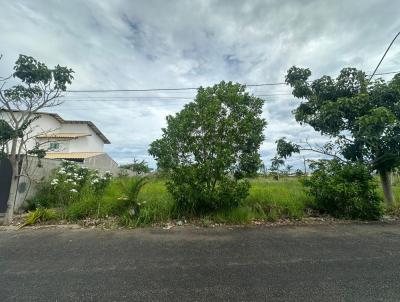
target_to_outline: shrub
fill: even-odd
[[[245,177],[255,176],[261,163],[260,156],[258,150],[264,138],[263,131],[267,122],[261,117],[262,113],[263,100],[248,94],[244,85],[222,82],[212,87],[199,88],[195,99],[184,107],[179,113],[167,117],[167,127],[162,129],[163,133],[161,138],[151,143],[149,153],[156,158],[158,168],[165,172],[169,179],[167,186],[169,191],[176,201],[176,210],[178,215],[197,215],[215,211],[226,210],[234,208],[247,196],[249,185],[247,181],[239,180]]]
[[[42,183],[35,197],[28,201],[27,209],[34,209],[41,206],[44,207],[65,207],[80,200],[84,194],[90,194],[101,195],[102,193],[110,182],[112,174],[106,171],[103,175],[100,175],[98,171],[92,170],[81,166],[76,163],[67,161],[63,161],[61,167],[55,170],[53,177],[49,180]]]
[[[370,172],[365,165],[358,163],[342,163],[336,160],[321,160],[310,165],[314,170],[312,175],[308,178],[304,179],[303,183],[310,193],[315,199],[315,207],[319,210],[330,214],[335,217],[342,218],[370,220],[375,220],[380,218],[383,212],[382,201],[377,192],[377,187]]]
[[[186,170],[186,173],[180,173],[173,176],[172,181],[167,181],[167,187],[175,201],[175,207],[174,211],[176,216],[179,216],[189,214],[201,215],[215,211],[227,210],[235,208],[247,197],[250,185],[248,181],[244,180],[237,180],[228,176],[221,176],[219,182],[214,185],[207,186],[207,182],[199,181],[197,177],[193,177]]]
[[[38,208],[48,208],[52,206],[54,206],[54,198],[52,190],[52,187],[49,182],[42,182],[38,184],[37,190],[34,196],[26,201],[25,208],[25,210],[29,211],[33,211]]]
[[[43,222],[58,219],[60,216],[58,212],[53,209],[37,208],[36,210],[29,212],[25,219],[25,220],[21,228],[26,226],[35,224],[39,222]]]

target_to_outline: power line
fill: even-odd
[[[179,88],[161,88],[139,89],[107,89],[99,90],[95,89],[91,90],[67,90],[67,92],[72,93],[82,93],[80,92],[87,93],[108,92],[141,92],[162,91],[174,91],[193,90],[197,90],[201,87],[183,87]],[[283,82],[280,82],[276,83],[271,83],[253,84],[249,84],[245,86],[247,87],[251,87],[272,86],[281,85],[285,85],[287,84]]]
[[[138,89],[102,89],[80,90],[68,90],[65,92],[70,93],[98,93],[121,92],[142,92],[175,91],[184,91],[197,90],[201,87],[179,87],[177,88],[160,88]],[[286,85],[286,83],[284,82],[277,82],[273,83],[250,84],[245,84],[247,88],[248,87],[254,87],[271,86]],[[385,75],[399,73],[400,71],[389,71],[391,72],[377,73],[373,73],[372,76],[377,75]],[[313,81],[308,81],[311,82]]]
[[[147,96],[143,96],[121,97],[116,97],[110,96],[112,97],[103,97],[99,98],[99,97],[95,98],[91,97],[87,98],[64,98],[64,102],[134,102],[141,101],[141,102],[145,101],[150,102],[154,101],[155,102],[159,100],[170,100],[170,102],[177,100],[193,100],[195,97],[183,97],[179,96],[175,97],[173,96],[169,97]],[[258,95],[256,94],[253,96],[260,97],[286,96],[293,95],[290,93],[277,93],[275,94],[262,94]]]
[[[391,47],[392,46],[394,42],[400,34],[400,30],[395,36],[389,45],[379,62],[374,71],[370,77],[368,81],[369,82],[370,82],[383,60]]]

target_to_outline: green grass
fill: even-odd
[[[301,219],[304,215],[306,207],[313,202],[303,189],[298,179],[283,179],[276,181],[263,178],[258,178],[250,180],[251,184],[249,195],[239,207],[228,211],[218,212],[201,218],[205,221],[211,221],[219,223],[238,224],[244,224],[249,223],[253,220],[263,220],[274,221],[281,218],[296,219]],[[153,179],[143,188],[139,195],[140,202],[146,201],[146,204],[140,214],[140,224],[147,224],[157,222],[164,222],[173,218],[173,209],[174,203],[165,186],[165,180]]]
[[[63,216],[70,220],[79,220],[87,217],[96,218],[104,218],[108,216],[119,216],[123,224],[135,227],[167,222],[175,218],[174,213],[174,201],[166,189],[165,180],[157,178],[150,178],[140,191],[137,198],[140,210],[133,219],[126,213],[126,204],[123,200],[127,179],[114,179],[101,195],[95,195],[89,192],[82,192],[80,200],[71,204],[64,209]],[[306,193],[298,178],[282,178],[278,181],[267,178],[250,179],[251,186],[248,196],[239,207],[228,211],[219,212],[200,217],[193,217],[194,219],[199,220],[206,226],[212,223],[247,224],[254,220],[273,221],[280,219],[302,219],[306,214],[306,209],[313,205],[313,199]],[[389,213],[400,214],[400,185],[393,187],[397,202],[393,209],[388,210]],[[185,217],[190,221],[192,217]]]
[[[312,202],[303,189],[301,183],[296,179],[283,179],[276,181],[263,178],[259,178],[250,180],[251,184],[249,195],[238,208],[227,211],[219,212],[200,218],[218,223],[239,224],[244,224],[249,223],[254,220],[263,220],[274,221],[282,218],[293,219],[301,219],[304,215],[305,209]],[[174,202],[171,196],[166,189],[165,180],[155,178],[151,178],[146,185],[143,186],[138,196],[138,201],[141,205],[139,214],[134,221],[130,221],[125,215],[123,223],[135,226],[148,225],[166,222],[175,218],[173,214]],[[123,211],[121,197],[123,196],[121,180],[115,180],[111,184],[105,191],[102,197],[96,200],[93,196],[87,196],[79,202],[70,205],[67,210],[67,216],[71,219],[80,219],[87,216],[98,218],[109,216],[123,216]]]
[[[255,219],[262,219],[275,220],[280,218],[301,219],[304,215],[304,210],[312,204],[312,199],[306,193],[298,179],[294,178],[284,178],[278,181],[259,178],[251,181],[252,186],[251,187],[249,197],[245,200],[245,204],[252,208],[256,214]]]

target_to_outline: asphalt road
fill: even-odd
[[[384,225],[380,224],[354,225],[328,225],[293,227],[265,227],[201,229],[185,227],[168,230],[154,229],[114,231],[49,229],[43,230],[0,231],[0,301],[250,301],[400,301],[400,224]]]

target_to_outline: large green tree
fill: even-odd
[[[200,88],[194,101],[186,105],[183,110],[173,116],[167,116],[167,127],[162,129],[163,136],[151,144],[149,153],[155,157],[159,168],[168,173],[169,177],[168,188],[176,200],[179,211],[193,214],[235,206],[247,195],[248,183],[240,179],[249,175],[255,175],[261,163],[258,151],[264,137],[262,132],[267,123],[261,116],[262,112],[263,100],[248,94],[244,85],[222,82],[217,85],[205,88]]]
[[[288,71],[285,82],[293,88],[292,92],[295,97],[303,100],[294,113],[297,121],[309,125],[322,134],[330,136],[332,140],[323,148],[316,150],[322,153],[330,155],[341,161],[363,162],[379,173],[386,201],[389,205],[393,203],[393,196],[390,178],[391,172],[400,165],[400,74],[396,74],[389,82],[379,79],[369,83],[364,72],[353,68],[342,69],[338,77],[334,79],[329,76],[325,76],[310,82],[311,70],[293,66]],[[302,150],[312,148],[291,143],[283,139],[278,141],[278,154],[283,157]]]

